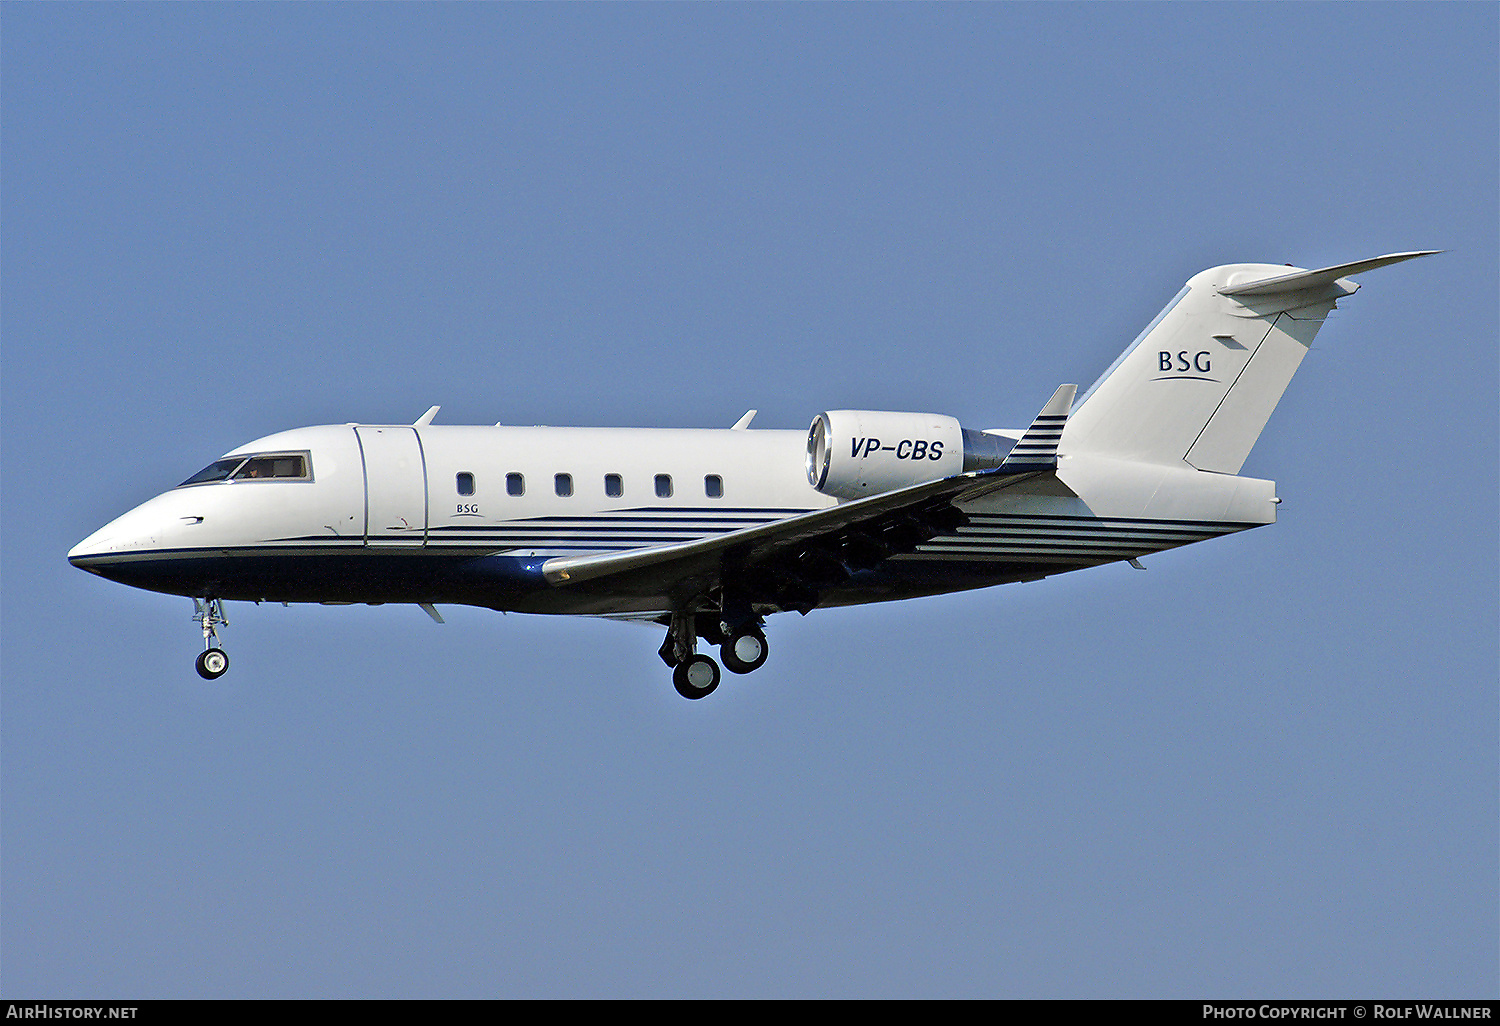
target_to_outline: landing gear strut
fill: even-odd
[[[673,668],[673,681],[675,689],[685,698],[696,700],[707,696],[718,686],[721,676],[719,666],[708,656],[697,654],[697,641],[696,616],[690,612],[672,613],[667,635],[658,653],[665,663]]]
[[[229,667],[229,656],[219,645],[217,627],[221,625],[227,626],[228,622],[224,615],[221,600],[214,598],[194,598],[195,610],[193,619],[202,625],[205,649],[197,658],[195,666],[199,676],[211,681],[223,675]]]

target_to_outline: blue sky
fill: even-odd
[[[0,991],[7,997],[829,996],[834,997],[1494,997],[1500,989],[1497,702],[1497,439],[1500,105],[1495,5],[6,5],[0,6],[0,203],[3,375]],[[755,406],[760,427],[802,428],[823,408],[933,410],[975,427],[1023,426],[1061,381],[1087,386],[1195,271],[1233,261],[1325,265],[1425,247],[1443,255],[1372,272],[1326,327],[1244,470],[1279,482],[1280,524],[1124,565],[929,601],[772,618],[770,663],[697,704],[676,697],[651,629],[449,608],[440,627],[413,608],[229,606],[232,673],[211,686],[196,678],[190,602],[128,590],[68,567],[65,551],[106,521],[247,440],[295,425],[411,421],[438,402],[443,423],[726,426]]]

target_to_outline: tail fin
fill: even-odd
[[[1343,277],[1436,252],[1425,251],[1394,254],[1311,271],[1259,264],[1224,265],[1196,274],[1149,326],[1083,396],[1068,421],[1059,447],[1065,452],[1089,452],[1147,462],[1172,464],[1185,462],[1200,470],[1237,474],[1337,298],[1353,294],[1359,286]]]

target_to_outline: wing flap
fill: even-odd
[[[693,572],[688,567],[701,561],[716,562],[731,554],[736,562],[752,562],[774,551],[877,520],[899,511],[919,513],[991,492],[1026,478],[1039,476],[1040,471],[1001,467],[992,470],[971,472],[817,510],[778,521],[692,541],[614,553],[551,558],[542,567],[547,582],[562,587],[615,575],[678,564],[686,574]]]

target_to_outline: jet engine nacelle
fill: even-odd
[[[847,499],[856,499],[957,474],[964,469],[964,432],[956,418],[932,414],[874,411],[835,410],[818,414],[810,427],[807,454],[808,481],[821,493]]]

